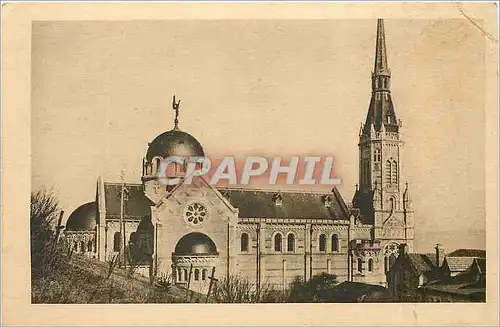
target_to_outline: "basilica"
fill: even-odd
[[[400,157],[404,142],[401,138],[401,121],[397,119],[391,96],[391,73],[388,67],[383,19],[377,22],[375,62],[372,74],[372,92],[366,120],[359,132],[359,182],[351,202],[346,202],[334,186],[331,192],[303,191],[284,191],[260,189],[219,187],[211,185],[201,176],[194,177],[192,183],[182,183],[186,167],[182,165],[169,165],[168,176],[181,178],[181,183],[174,186],[167,186],[158,180],[159,161],[170,156],[206,156],[203,147],[195,137],[179,128],[177,115],[172,129],[159,135],[150,143],[142,163],[142,178],[140,184],[112,183],[98,179],[94,201],[81,205],[67,219],[64,235],[74,251],[99,261],[117,261],[123,265],[136,267],[137,271],[152,276],[169,275],[175,284],[206,294],[211,280],[238,275],[258,286],[266,284],[284,290],[296,276],[308,279],[317,274],[326,273],[336,275],[339,281],[350,281],[387,286],[386,274],[396,259],[400,243],[407,244],[409,252],[413,251],[414,215],[408,185],[401,180],[402,163]]]

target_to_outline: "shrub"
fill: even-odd
[[[161,291],[166,292],[171,288],[172,284],[171,276],[166,274],[162,274],[161,276],[157,278],[156,285],[155,285],[158,290]]]
[[[57,219],[60,213],[59,202],[53,192],[43,188],[31,193],[30,218],[30,234],[31,256],[31,273],[33,279],[50,277],[62,266],[66,265],[70,254],[65,247],[65,241],[58,241],[59,236],[61,215],[57,223]]]
[[[288,302],[305,303],[314,303],[333,302],[332,291],[337,284],[336,276],[324,273],[315,276],[307,281],[300,277],[296,277],[292,283],[289,291]]]
[[[263,283],[260,287],[258,287],[247,279],[236,275],[222,278],[212,286],[212,290],[209,296],[210,298],[210,302],[223,303],[247,303],[278,302],[280,291],[275,291],[271,285],[267,283]]]

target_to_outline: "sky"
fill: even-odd
[[[142,160],[150,141],[173,126],[172,94],[181,99],[180,128],[196,137],[208,156],[232,155],[241,158],[250,155],[302,156],[321,154],[335,156],[334,172],[343,181],[338,187],[346,202],[350,202],[358,179],[358,136],[360,125],[365,120],[371,93],[370,79],[375,53],[376,20],[185,20],[94,22],[35,22],[32,31],[32,107],[31,132],[32,190],[42,187],[54,188],[68,217],[79,204],[94,200],[97,178],[101,175],[105,181],[119,181],[121,170],[127,182],[140,183]],[[448,20],[385,20],[388,61],[392,74],[392,95],[397,117],[402,120],[403,153],[402,182],[409,181],[415,209],[415,250],[429,253],[438,242],[451,251],[457,248],[485,248],[485,165],[484,114],[485,96],[484,35],[465,19]]]

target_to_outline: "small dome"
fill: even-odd
[[[82,205],[72,212],[68,219],[66,223],[66,230],[71,231],[79,231],[94,230],[96,226],[97,222],[97,207],[96,202],[90,202]]]
[[[174,129],[161,134],[154,139],[150,144],[147,152],[146,159],[150,162],[154,157],[158,156],[164,158],[171,156],[180,156],[184,157],[189,156],[199,156],[204,157],[204,152],[200,143],[191,135],[178,129],[174,128]]]
[[[190,233],[181,238],[178,242],[175,249],[175,254],[185,255],[200,254],[216,254],[217,252],[216,246],[212,240],[206,235],[201,233]]]

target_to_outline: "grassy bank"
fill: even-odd
[[[109,263],[100,262],[79,256],[73,255],[70,260],[49,276],[32,279],[32,303],[182,303],[203,301],[203,297],[199,294],[171,285],[166,285],[151,284],[148,279],[136,274],[130,276],[129,271],[116,267],[111,272]]]

